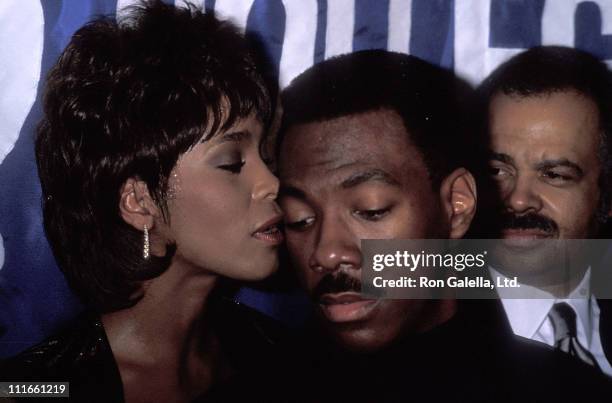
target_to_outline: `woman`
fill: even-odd
[[[258,365],[260,357],[269,357],[270,338],[261,332],[267,325],[262,317],[217,295],[220,279],[259,280],[277,269],[277,248],[283,237],[277,226],[282,215],[275,201],[279,184],[260,156],[261,144],[272,115],[271,95],[243,38],[233,26],[192,8],[178,9],[154,0],[134,8],[118,23],[108,19],[96,20],[77,31],[48,77],[43,118],[36,141],[36,154],[43,195],[44,226],[54,254],[69,283],[89,310],[67,330],[5,363],[0,378],[6,380],[70,381],[71,398],[85,401],[184,402],[205,394],[212,398],[217,387]]]

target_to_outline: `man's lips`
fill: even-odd
[[[531,248],[537,246],[544,240],[553,238],[553,234],[543,230],[535,228],[528,229],[506,229],[502,231],[502,235],[503,243],[509,247],[522,248]]]
[[[373,309],[378,301],[370,299],[363,298],[360,294],[352,292],[346,292],[337,294],[324,294],[319,300],[319,305],[323,314],[329,322],[342,323],[356,321],[365,318]]]
[[[504,229],[502,232],[502,237],[505,239],[518,239],[516,238],[525,239],[535,239],[548,238],[552,237],[552,233],[538,229],[530,228],[532,229]]]

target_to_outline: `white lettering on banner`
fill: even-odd
[[[352,52],[353,48],[354,24],[354,11],[355,7],[354,0],[335,0],[327,2],[327,14],[326,37],[325,59],[346,53]]]
[[[390,0],[389,7],[389,12],[388,19],[389,23],[388,34],[388,50],[405,53],[409,53],[409,48],[412,12],[411,13],[412,0]]]
[[[478,84],[500,64],[523,50],[519,48],[489,48],[491,0],[454,1],[454,68],[456,73],[473,84]],[[316,0],[283,0],[287,17],[286,29],[280,66],[280,84],[282,88],[313,63],[318,8]],[[354,34],[355,0],[335,0],[326,2],[327,14],[325,41],[325,58],[351,52],[353,46]],[[585,0],[547,0],[544,5],[542,21],[542,43],[546,45],[556,44],[570,46],[575,46],[575,17],[576,7]],[[409,53],[409,46],[412,22],[412,0],[389,0],[389,20],[387,49],[394,51]],[[215,9],[220,18],[228,18],[244,29],[254,0],[215,0]],[[602,14],[602,35],[612,34],[612,2],[608,0],[590,0],[599,6]],[[126,5],[132,4],[138,0],[118,0],[118,9]],[[176,0],[177,5],[183,5],[188,0]],[[202,5],[205,0],[196,0],[196,4]]]
[[[484,63],[485,67],[484,74],[480,79],[479,82],[485,78],[497,67],[501,64],[515,55],[524,51],[526,49],[519,49],[489,48],[485,51],[484,58]]]
[[[612,35],[612,3],[608,0],[589,0],[592,2],[598,4],[601,12],[602,20],[602,30],[601,35]]]
[[[560,45],[573,47],[575,44],[575,19],[576,9],[580,3],[584,3],[584,0],[558,0],[554,1],[546,1],[543,12],[542,21],[542,43],[545,45]],[[597,4],[601,12],[602,22],[602,35],[608,35],[612,34],[612,3],[608,0],[590,0],[590,2]],[[612,68],[612,60],[605,61]]]
[[[478,84],[500,64],[525,49],[489,48],[490,26],[490,0],[474,0],[472,1],[455,1],[455,72],[473,84]],[[545,2],[542,19],[542,45],[561,45],[573,47],[575,43],[575,17],[576,9],[584,0],[549,0]],[[602,35],[612,34],[612,2],[605,0],[591,0],[600,7],[602,18]],[[612,61],[607,61],[608,65],[612,67]]]
[[[488,48],[489,28],[490,0],[476,0],[472,1],[455,1],[455,26],[454,37],[455,41],[454,48],[455,72],[460,76],[474,84],[479,83],[485,75],[485,69],[483,57]]]
[[[555,45],[574,46],[575,38],[575,17],[576,9],[580,3],[586,2],[582,0],[557,0],[555,1],[547,1],[544,7],[542,21],[542,38],[543,44],[550,45]],[[589,0],[589,2],[598,4],[602,17],[602,35],[612,34],[612,3],[608,0]]]
[[[36,98],[37,92],[37,86],[40,76],[44,34],[44,20],[42,6],[38,1],[25,2],[18,0],[2,0],[0,4],[0,55],[0,116],[0,164],[13,148],[19,136],[20,131]]]
[[[454,33],[455,41],[454,47],[455,53],[455,73],[476,86],[501,63],[523,50],[524,49],[505,49],[489,47],[490,25],[490,0],[476,0],[472,1],[455,1],[455,29]]]
[[[545,2],[542,19],[542,40],[543,44],[552,45],[556,45],[573,46],[575,34],[574,25],[574,17],[577,1],[571,0],[558,0],[553,2],[549,1]]]
[[[117,0],[116,12],[117,16],[121,16],[124,12],[126,7],[132,6],[133,5],[138,4],[139,0]]]
[[[253,0],[215,0],[215,11],[218,17],[222,19],[228,19],[241,28],[243,32],[245,31],[249,13],[253,4]]]
[[[198,7],[203,8],[204,8],[204,0],[175,0],[175,6],[178,7],[186,7],[189,5],[187,4],[192,4]]]
[[[284,0],[286,14],[285,37],[280,64],[280,78],[279,78],[281,89],[289,84],[291,80],[312,65],[314,61],[314,53],[315,39],[317,27],[317,12],[318,12],[316,0]]]

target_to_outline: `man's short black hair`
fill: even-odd
[[[420,151],[428,169],[433,186],[437,187],[445,177],[458,167],[469,167],[470,159],[466,145],[469,126],[467,110],[471,100],[471,89],[466,83],[460,80],[451,72],[409,55],[382,50],[365,50],[332,58],[313,66],[299,76],[282,92],[283,116],[277,144],[277,155],[286,131],[295,125],[328,120],[374,110],[387,109],[394,111],[400,116],[411,141]]]
[[[591,54],[577,49],[559,46],[542,46],[532,48],[512,58],[499,66],[478,88],[479,107],[477,114],[482,117],[481,133],[487,137],[489,124],[488,119],[490,102],[495,95],[502,94],[521,98],[542,96],[565,91],[574,91],[592,100],[597,105],[602,135],[598,154],[601,164],[600,187],[602,195],[598,217],[604,221],[609,208],[612,191],[612,76],[607,66]]]
[[[119,213],[120,188],[128,178],[135,177],[147,183],[149,191],[168,219],[166,203],[169,176],[179,157],[199,142],[207,139],[253,113],[265,127],[269,124],[273,108],[268,87],[245,40],[236,27],[194,7],[176,8],[159,1],[148,1],[133,7],[117,21],[111,18],[101,18],[86,25],[77,31],[48,76],[44,105],[44,117],[39,127],[36,142],[36,155],[43,196],[44,227],[56,259],[72,288],[88,306],[103,312],[133,305],[137,300],[141,281],[158,275],[168,267],[174,248],[170,247],[166,258],[142,259],[143,234],[124,222]]]

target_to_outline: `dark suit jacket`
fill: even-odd
[[[612,381],[588,366],[543,344],[524,339],[513,335],[497,301],[482,300],[478,301],[460,301],[460,312],[448,322],[424,334],[408,335],[381,352],[356,354],[343,351],[318,332],[315,325],[291,345],[286,347],[285,362],[278,367],[282,369],[275,377],[278,381],[277,395],[261,401],[293,402],[445,402],[609,402],[612,395]]]
[[[597,298],[597,302],[600,309],[600,320],[599,327],[600,337],[603,349],[608,362],[612,363],[612,299]],[[612,288],[612,266],[604,265],[599,263],[592,266],[591,279],[591,291],[595,296],[599,292],[611,293],[607,291],[602,291],[602,286],[604,290]],[[494,299],[496,307],[494,309],[502,319],[502,324],[512,331],[504,309],[502,305],[497,292],[493,292],[487,295],[489,298]],[[610,261],[607,259],[612,259],[612,250],[610,250],[610,255],[603,261]]]
[[[597,299],[600,310],[600,325],[599,330],[603,349],[608,362],[612,363],[612,299]]]

